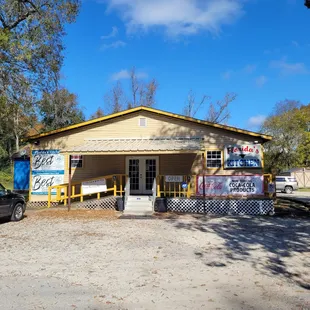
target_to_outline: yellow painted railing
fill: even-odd
[[[115,175],[110,175],[99,177],[71,183],[71,199],[79,198],[81,202],[85,199],[83,197],[95,195],[99,200],[103,193],[110,193],[115,196],[124,194],[124,187],[126,183],[127,176],[124,174],[113,174]],[[63,202],[66,207],[68,201],[69,185],[68,183],[48,187],[48,207],[50,207],[52,202]],[[97,192],[90,194],[89,193],[85,194],[83,192],[82,183],[92,181],[103,180],[101,179],[105,179],[106,183],[106,190],[99,192]]]
[[[186,197],[188,198],[195,193],[195,188],[196,176],[180,175],[181,176],[177,176],[181,179],[177,181],[174,181],[168,180],[167,176],[162,175],[158,175],[156,180],[157,186],[157,196],[160,197]]]
[[[122,196],[125,192],[125,187],[128,177],[124,174],[115,174],[71,183],[71,199],[78,198],[82,202],[86,196],[91,196],[96,195],[97,199],[101,198],[103,194],[110,193],[115,196]],[[191,176],[189,175],[184,175],[178,176],[180,179],[176,181],[172,181],[164,175],[158,175],[156,179],[157,193],[157,197],[185,197],[189,198],[196,195],[196,175]],[[48,187],[48,206],[49,208],[52,202],[63,202],[66,206],[68,202],[69,183]],[[84,194],[82,188],[82,182],[101,180],[105,178],[107,187],[105,191],[88,194]],[[272,176],[269,174],[264,174],[264,186],[265,196],[271,196],[268,192],[268,183],[272,181]]]

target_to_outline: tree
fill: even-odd
[[[139,106],[144,106],[151,107],[155,105],[156,101],[155,96],[156,98],[156,94],[158,87],[158,82],[154,78],[148,83],[144,83],[141,79],[139,80],[135,67],[133,67],[130,71],[130,84],[131,96],[132,100],[128,100],[127,104],[127,108],[131,108]]]
[[[12,153],[12,149],[18,150],[21,137],[26,134],[27,130],[31,127],[35,112],[35,106],[43,92],[50,92],[56,88],[63,59],[62,53],[63,49],[62,38],[64,34],[64,24],[73,22],[78,12],[80,0],[61,0],[57,1],[37,0],[0,0],[0,100],[3,107],[0,112],[1,116],[0,132],[1,136],[1,147],[8,159]]]
[[[122,85],[120,81],[117,81],[117,82],[114,86],[105,96],[105,104],[107,108],[107,110],[111,113],[115,113],[123,110],[126,102],[126,97],[125,99],[124,91]]]
[[[207,103],[207,113],[205,119],[206,120],[213,123],[227,123],[230,117],[229,104],[236,99],[237,95],[233,93],[227,93],[223,99],[215,102],[215,103],[211,101],[211,97],[204,94],[197,102],[195,94],[192,90],[190,90],[183,110],[184,116],[195,117],[197,113],[203,109]]]
[[[269,135],[273,135],[273,140],[265,144],[265,166],[266,170],[276,169],[279,171],[285,169],[289,169],[295,166],[305,166],[310,159],[305,151],[305,147],[309,142],[310,107],[310,105],[304,107],[299,101],[293,100],[285,100],[276,104],[273,112],[265,121],[262,126],[261,131]]]
[[[129,85],[127,95],[120,81],[117,81],[115,85],[108,92],[105,96],[104,99],[107,110],[112,113],[118,112],[127,108],[128,109],[133,108],[139,106],[144,106],[151,107],[156,104],[156,95],[158,87],[158,82],[153,77],[149,82],[145,83],[141,78],[139,80],[139,75],[136,71],[135,67],[133,67],[128,74],[129,78]]]
[[[27,80],[32,92],[44,90],[50,86],[50,76],[59,73],[63,58],[62,54],[63,48],[61,39],[64,34],[64,24],[73,22],[78,12],[79,6],[79,0],[61,0],[57,1],[37,0],[0,0],[0,76],[1,80],[0,89],[3,94],[14,91],[16,89],[14,84],[22,77]]]
[[[41,120],[44,126],[44,129],[48,131],[68,126],[84,121],[85,117],[82,110],[79,108],[76,95],[71,93],[65,88],[62,88],[51,93],[44,93],[42,99],[39,103],[39,113],[41,117]]]
[[[183,110],[183,114],[186,116],[191,117],[195,117],[197,113],[202,107],[204,104],[206,100],[210,99],[210,97],[203,95],[201,99],[197,104],[196,99],[196,97],[192,89],[191,89],[188,94],[186,102]]]
[[[32,127],[36,119],[34,111],[29,104],[29,98],[27,98],[27,92],[24,92],[23,86],[21,84],[20,89],[20,93],[15,93],[16,101],[13,103],[8,104],[8,103],[5,97],[2,97],[0,101],[0,167],[5,166],[9,163],[14,150],[18,151],[20,146],[20,142],[23,137],[27,135],[27,131]],[[23,105],[18,105],[18,99],[22,100],[20,99],[23,98]]]
[[[101,107],[97,107],[99,108],[90,116],[90,120],[100,118],[104,116],[104,112]]]
[[[153,107],[156,103],[156,93],[158,88],[158,84],[156,80],[154,79],[153,78],[150,82],[145,85],[145,93],[144,97],[142,96],[143,100],[144,99],[141,104],[147,107]]]

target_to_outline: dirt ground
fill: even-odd
[[[310,309],[310,219],[266,217],[212,217],[185,215],[163,215],[152,218],[138,219],[118,218],[117,213],[100,211],[42,211],[28,211],[26,218],[18,223],[0,222],[0,297],[1,309],[184,309]]]

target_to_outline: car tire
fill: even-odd
[[[286,194],[291,194],[293,192],[293,188],[290,186],[285,186],[285,190],[284,188]]]
[[[11,216],[11,221],[19,221],[23,218],[24,212],[24,205],[21,203],[17,203],[14,207],[14,208],[13,212]]]

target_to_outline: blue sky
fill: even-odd
[[[310,77],[310,11],[305,8],[302,0],[129,0],[84,0],[76,23],[66,26],[67,35],[63,41],[66,47],[64,65],[62,71],[62,85],[78,95],[79,102],[88,118],[100,105],[104,110],[104,96],[119,79],[125,88],[128,87],[128,70],[135,66],[140,78],[146,81],[155,77],[159,84],[156,108],[181,114],[189,91],[191,88],[198,99],[205,94],[209,96],[215,101],[224,97],[226,92],[235,92],[239,97],[230,105],[231,117],[227,124],[251,130],[257,130],[262,120],[271,113],[276,102],[286,99],[300,100],[304,104],[309,103]],[[204,118],[207,112],[202,110],[197,114],[197,118]]]

